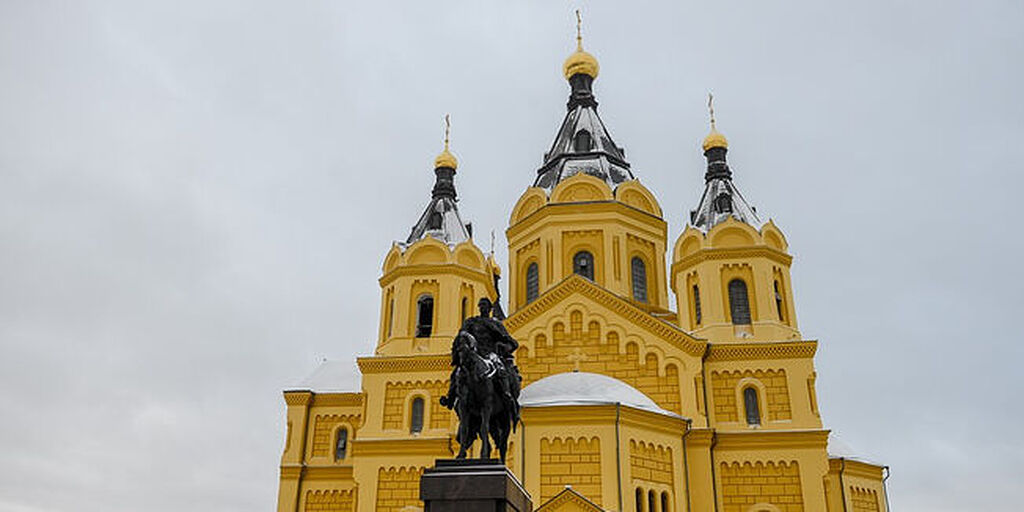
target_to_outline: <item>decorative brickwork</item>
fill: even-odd
[[[672,452],[671,448],[630,440],[630,455],[631,473],[633,479],[662,484],[672,487],[674,482]]]
[[[448,392],[448,381],[434,380],[432,381],[419,381],[389,382],[386,387],[383,428],[391,430],[397,430],[408,429],[406,409],[409,395],[416,390],[426,390],[430,395],[425,397],[426,405],[430,408],[429,429],[446,429],[451,427],[453,414],[439,403],[439,398]]]
[[[877,492],[874,490],[854,486],[850,486],[850,497],[853,508],[853,512],[879,512],[880,509]]]
[[[400,512],[403,508],[411,506],[422,508],[423,504],[419,499],[419,483],[424,467],[411,467],[393,468],[380,468],[378,474],[376,512]]]
[[[305,506],[303,510],[306,512],[351,512],[355,510],[355,493],[351,490],[337,491],[339,490],[327,490],[323,491],[307,491],[305,501]]]
[[[737,403],[737,388],[741,379],[748,378],[755,379],[763,385],[767,396],[767,404],[761,404],[763,412],[770,421],[791,419],[791,411],[789,394],[785,371],[780,369],[776,370],[717,371],[712,373],[712,386],[715,420],[724,422],[737,421],[741,413],[740,408],[742,404]]]
[[[333,434],[335,429],[339,423],[346,423],[354,427],[360,424],[361,416],[357,415],[317,415],[315,419],[312,446],[312,456],[329,456],[333,454],[334,443]],[[349,432],[349,439],[354,439],[354,432]]]
[[[602,337],[601,326],[596,320],[585,324],[581,311],[574,311],[569,314],[568,331],[563,322],[556,322],[553,326],[550,335],[540,334],[535,337],[533,351],[523,350],[517,353],[517,361],[525,386],[545,376],[576,370],[607,375],[632,385],[648,396],[664,409],[681,414],[679,371],[675,364],[666,365],[663,375],[659,375],[658,369],[660,364],[656,354],[650,353],[641,360],[639,346],[631,341],[622,349],[618,332],[610,331]]]
[[[541,498],[538,503],[544,503],[562,491],[567,485],[571,485],[574,490],[597,504],[601,504],[601,471],[599,438],[594,437],[574,439],[541,439]]]
[[[769,504],[777,507],[780,512],[803,512],[804,508],[798,463],[794,462],[742,463],[735,462],[731,464],[723,462],[721,466],[722,499],[723,507],[722,512],[748,512],[754,504]]]

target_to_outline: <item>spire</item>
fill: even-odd
[[[458,161],[449,149],[450,133],[450,116],[445,114],[445,133],[443,151],[435,158],[435,183],[432,189],[431,200],[421,217],[413,227],[404,245],[411,244],[427,236],[432,236],[449,245],[455,245],[471,238],[471,224],[463,222],[456,206],[457,196],[454,181]]]
[[[693,226],[705,231],[731,217],[759,228],[762,223],[754,208],[747,203],[732,180],[732,173],[726,161],[726,154],[728,150],[728,142],[725,136],[717,131],[713,102],[713,95],[709,93],[708,104],[710,123],[710,133],[705,137],[702,146],[707,162],[705,177],[706,186],[698,207],[692,211],[690,221]]]
[[[563,72],[571,87],[571,91],[567,105],[567,113],[551,147],[544,157],[544,162],[539,171],[534,186],[550,190],[562,180],[582,172],[606,181],[613,188],[625,181],[633,179],[629,163],[625,161],[624,151],[614,143],[607,129],[597,113],[598,104],[592,90],[593,81],[597,77],[599,68],[596,58],[583,50],[581,22],[579,11],[577,13],[576,50],[566,60],[563,66]]]

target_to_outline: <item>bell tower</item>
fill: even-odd
[[[513,210],[506,233],[509,245],[509,310],[513,313],[539,298],[547,290],[573,274],[580,275],[647,310],[667,312],[668,303],[664,257],[666,250],[667,228],[659,205],[653,194],[636,179],[621,147],[616,145],[598,113],[593,84],[599,73],[598,59],[584,50],[578,18],[576,49],[564,62],[563,73],[570,86],[566,115],[550,148],[545,154],[533,185],[523,193]]]
[[[395,242],[385,258],[379,283],[381,287],[381,312],[377,353],[383,355],[412,355],[420,353],[447,353],[464,319],[475,314],[476,302],[482,297],[497,298],[494,275],[499,274],[499,268],[492,256],[486,256],[472,241],[472,225],[464,222],[457,207],[457,195],[454,182],[458,161],[449,148],[449,124],[447,115],[444,148],[435,160],[434,167],[435,180],[429,203],[405,240]]]
[[[677,297],[679,321],[680,326],[713,342],[755,340],[775,341],[799,339],[793,304],[789,269],[793,258],[787,253],[788,245],[781,231],[772,221],[762,222],[755,209],[747,203],[734,183],[726,159],[728,140],[716,129],[712,99],[709,94],[711,129],[702,146],[707,162],[704,192],[696,209],[691,212],[690,221],[674,246],[671,270],[671,285]]]

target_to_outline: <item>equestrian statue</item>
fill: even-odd
[[[478,437],[481,441],[480,459],[490,459],[492,438],[499,452],[500,459],[505,462],[509,433],[514,432],[520,418],[518,399],[521,385],[521,377],[514,361],[513,353],[518,347],[518,343],[508,332],[500,321],[491,317],[492,303],[486,296],[478,304],[480,314],[465,320],[452,345],[452,370],[448,394],[440,399],[441,404],[455,411],[459,419],[459,426],[456,438],[461,448],[456,458],[464,459],[468,450]]]

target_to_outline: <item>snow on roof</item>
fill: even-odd
[[[858,454],[853,447],[842,439],[836,431],[830,431],[828,438],[827,453],[829,458],[841,458],[861,462],[878,466],[883,466],[885,465],[877,463]]]
[[[582,405],[619,404],[638,409],[679,418],[679,415],[663,409],[639,390],[617,379],[605,375],[583,372],[570,372],[548,376],[529,385],[521,391],[520,404],[524,407],[544,407],[570,405]]]
[[[360,392],[361,387],[359,371],[354,361],[332,361],[324,360],[313,372],[297,385],[288,387],[285,391],[310,391],[318,393]]]

